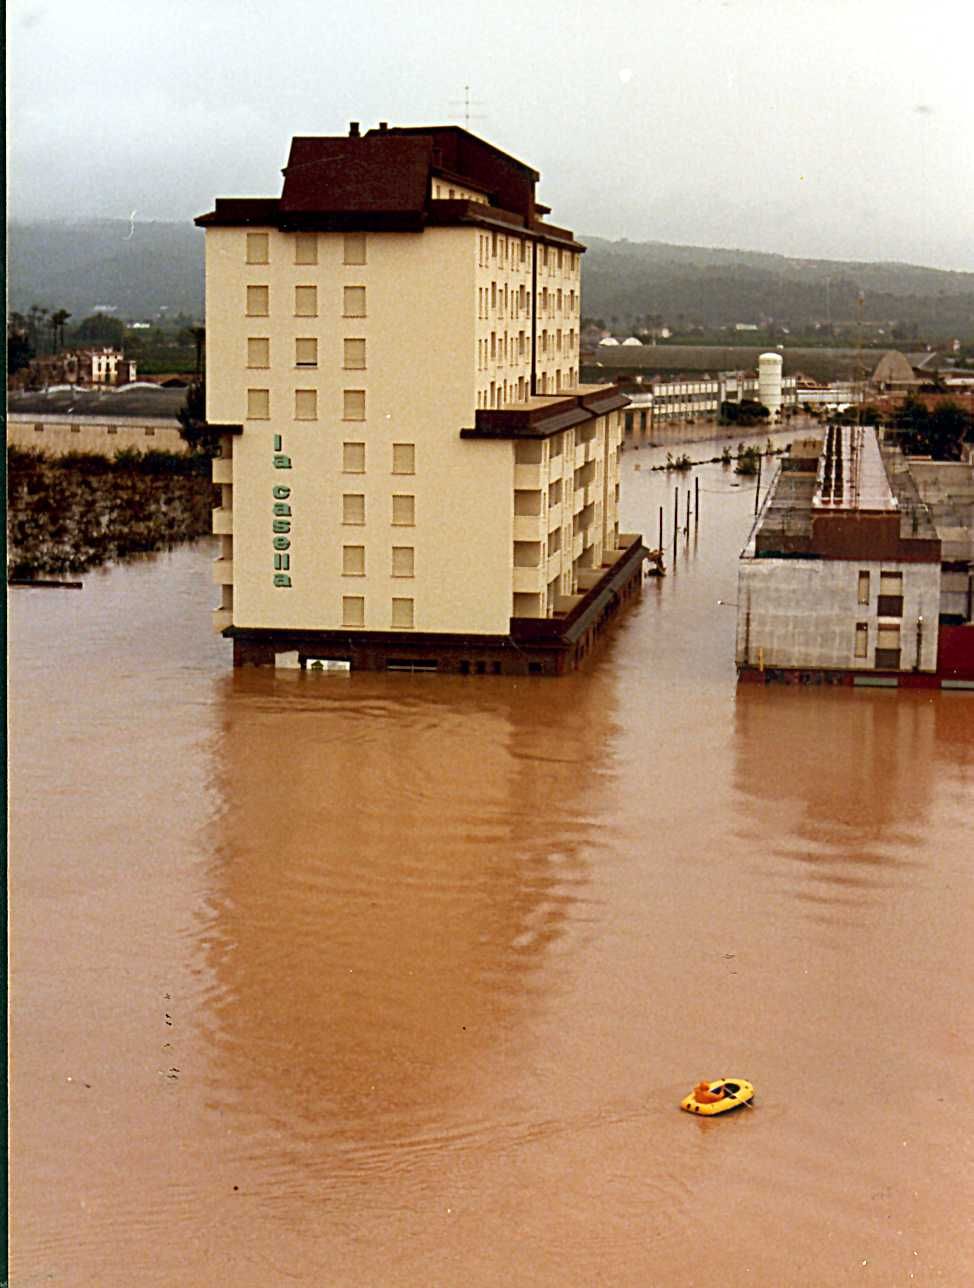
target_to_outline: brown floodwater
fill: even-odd
[[[10,755],[11,1285],[32,1285],[463,1285],[966,1285],[974,1279],[970,869],[974,858],[974,698],[953,693],[735,688],[736,557],[750,529],[754,484],[716,465],[701,468],[701,521],[581,673],[559,680],[231,671],[229,643],[209,634],[210,541],[89,574],[83,591],[15,590],[10,599]],[[674,478],[648,469],[658,456],[644,449],[623,457],[623,526],[654,540],[663,503],[669,544]],[[702,1076],[755,1082],[756,1107],[706,1121],[678,1113],[678,1101]]]

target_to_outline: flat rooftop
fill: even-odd
[[[861,426],[832,426],[827,432],[819,460],[813,509],[832,512],[844,510],[878,512],[891,512],[899,508],[897,499],[891,487],[874,428]]]
[[[13,414],[23,414],[41,417],[45,415],[67,415],[107,420],[147,417],[176,420],[177,414],[185,403],[187,390],[183,388],[165,388],[157,386],[136,385],[122,387],[116,390],[104,390],[76,387],[60,387],[49,390],[8,394],[8,411]]]

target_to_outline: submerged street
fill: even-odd
[[[971,1002],[962,966],[969,956],[974,744],[971,694],[735,686],[736,563],[753,519],[754,483],[715,463],[683,476],[650,471],[666,452],[642,448],[622,455],[621,526],[657,545],[658,506],[665,507],[666,565],[579,673],[558,680],[231,670],[229,643],[210,634],[212,540],[87,574],[84,591],[13,590],[10,600],[11,1283],[122,1286],[311,1284],[362,1285],[805,1285],[969,1283],[974,1243],[961,1214],[971,1201]],[[755,1083],[755,1107],[704,1120],[677,1111],[696,1082],[725,1075]],[[680,513],[698,475],[702,517],[672,549],[673,491],[680,487]],[[688,445],[693,459],[719,454],[719,445]]]

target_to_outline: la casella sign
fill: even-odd
[[[291,505],[292,489],[288,485],[276,483],[272,487],[273,503],[273,536],[274,566],[273,583],[275,587],[290,588],[292,584],[290,560],[292,510]],[[292,470],[291,456],[284,454],[282,434],[275,434],[273,438],[273,465],[276,470]]]

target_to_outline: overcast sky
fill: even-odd
[[[473,100],[471,128],[541,171],[540,193],[555,221],[590,235],[764,250],[804,257],[902,261],[974,271],[974,67],[970,0],[522,0],[275,0],[128,0],[8,0],[8,198],[11,217],[109,216],[185,220],[210,208],[215,195],[278,195],[291,134],[345,134],[349,120],[424,125],[462,119],[465,84]]]

